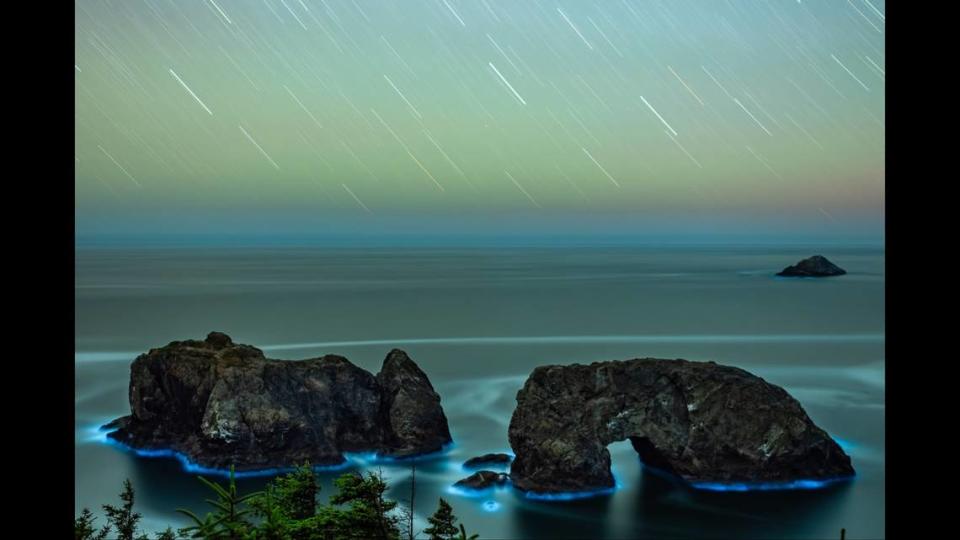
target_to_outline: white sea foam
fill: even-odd
[[[337,347],[386,346],[407,345],[529,345],[552,344],[630,343],[651,344],[690,343],[732,343],[737,344],[760,343],[883,343],[884,333],[857,333],[853,334],[702,334],[676,335],[594,335],[572,336],[508,336],[388,339],[293,343],[268,345],[261,347],[264,351],[274,351]]]
[[[266,345],[259,348],[267,352],[342,347],[373,347],[412,345],[532,345],[555,344],[677,344],[688,343],[725,344],[778,343],[882,343],[885,338],[883,333],[849,333],[845,334],[699,334],[677,335],[593,335],[571,336],[508,336],[382,339],[288,343]],[[140,352],[100,351],[75,352],[75,363],[115,361],[132,361]],[[875,377],[865,373],[864,377]]]

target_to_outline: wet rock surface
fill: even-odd
[[[510,475],[487,470],[482,470],[472,474],[469,476],[456,482],[453,487],[467,489],[480,490],[502,485],[509,481]]]
[[[623,361],[596,362],[589,365],[549,365],[536,368],[517,395],[517,406],[510,421],[509,438],[515,457],[510,470],[513,485],[522,490],[546,493],[577,492],[606,489],[615,486],[607,444],[629,439],[644,463],[690,482],[768,483],[847,477],[855,474],[849,458],[829,435],[812,422],[798,401],[781,388],[741,369],[707,362],[645,358]]]
[[[389,352],[376,376],[336,355],[293,361],[269,359],[256,347],[234,343],[228,335],[214,331],[204,340],[176,341],[141,355],[132,363],[129,390],[131,414],[105,425],[109,438],[138,450],[176,450],[201,467],[224,468],[234,465],[238,471],[293,466],[307,461],[315,465],[341,464],[346,452],[375,452],[379,455],[400,458],[438,451],[452,440],[440,400],[425,373],[401,350],[395,349]]]
[[[513,457],[508,454],[500,453],[490,453],[474,457],[469,459],[463,463],[463,468],[477,468],[490,465],[499,466],[503,466],[507,465],[512,461]]]

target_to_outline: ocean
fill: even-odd
[[[455,443],[448,451],[416,461],[416,511],[421,524],[443,496],[469,531],[486,539],[555,538],[692,538],[815,539],[838,538],[843,527],[849,539],[885,537],[884,250],[880,247],[853,245],[812,246],[734,245],[621,246],[591,247],[237,247],[78,247],[76,252],[75,325],[75,506],[99,512],[101,504],[116,504],[123,479],[130,478],[148,531],[187,524],[176,508],[205,512],[206,488],[175,459],[139,457],[107,443],[97,426],[130,412],[127,394],[130,362],[139,354],[179,339],[201,338],[214,329],[229,334],[235,342],[258,346],[271,358],[302,359],[335,352],[375,374],[390,348],[404,348],[428,375],[441,397]],[[612,494],[571,501],[534,501],[508,487],[473,497],[455,491],[449,486],[470,473],[460,467],[467,458],[489,452],[510,452],[507,431],[517,392],[534,366],[636,358],[683,358],[738,366],[787,389],[852,458],[856,479],[822,490],[743,492],[698,491],[644,468],[628,441],[609,446],[618,487]],[[775,272],[817,252],[848,271],[846,276],[821,279],[777,278]],[[410,465],[354,455],[351,469],[380,469],[391,484],[390,496],[405,500],[410,490]],[[269,478],[240,478],[240,490],[260,489]],[[332,493],[332,479],[342,472],[322,472],[324,498]]]

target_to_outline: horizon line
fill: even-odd
[[[691,334],[673,335],[669,334],[619,335],[526,336],[489,336],[381,339],[288,343],[273,344],[255,347],[265,352],[276,351],[307,350],[319,348],[412,345],[522,345],[563,343],[567,344],[610,343],[662,344],[691,343],[793,343],[798,342],[821,343],[848,343],[881,342],[885,340],[885,332],[861,333],[821,334]],[[102,362],[132,360],[144,353],[120,351],[75,351],[75,363]]]

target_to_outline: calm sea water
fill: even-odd
[[[427,373],[440,394],[456,444],[446,453],[416,463],[418,517],[433,512],[438,497],[446,497],[468,529],[484,538],[838,538],[842,526],[850,538],[884,538],[884,252],[880,249],[860,247],[673,247],[445,249],[209,248],[179,249],[78,249],[76,256],[76,509],[116,502],[123,478],[132,480],[148,530],[185,525],[176,507],[206,512],[204,487],[175,460],[137,457],[106,444],[96,426],[129,412],[127,389],[130,363],[137,354],[178,339],[201,338],[212,330],[225,331],[237,342],[259,346],[272,358],[299,359],[334,352],[375,373],[391,347],[404,348]],[[468,474],[459,465],[476,454],[509,450],[507,427],[519,388],[535,365],[646,357],[711,360],[741,367],[785,388],[800,401],[813,420],[843,443],[859,475],[854,481],[827,490],[747,493],[695,491],[645,470],[627,441],[610,446],[619,489],[611,495],[575,501],[533,501],[507,487],[475,498],[450,492],[449,485]],[[849,275],[822,280],[774,278],[775,271],[817,252],[848,270]],[[353,468],[380,467],[392,484],[391,496],[404,499],[410,490],[410,466],[355,459]],[[241,479],[241,489],[259,489],[266,478]],[[331,493],[332,472],[323,474],[325,495]]]

